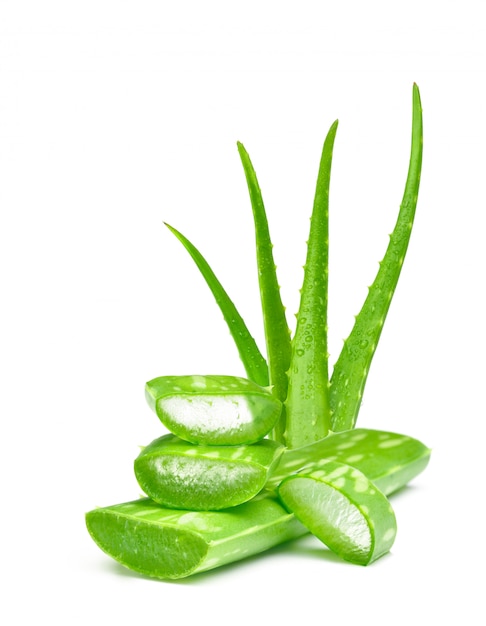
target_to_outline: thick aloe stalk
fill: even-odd
[[[307,245],[307,256],[296,329],[292,344],[291,360],[288,374],[289,380],[288,396],[285,402],[286,418],[285,443],[290,448],[298,447],[320,440],[329,433],[330,424],[327,329],[328,275],[328,237],[329,189],[333,147],[338,124],[337,120],[331,127],[325,140],[320,164],[309,238]]]
[[[402,202],[395,227],[391,235],[388,247],[377,274],[361,310],[357,316],[352,330],[345,342],[332,374],[330,392],[333,431],[347,430],[355,426],[370,365],[378,343],[389,307],[398,281],[410,238],[417,203],[421,171],[423,135],[422,110],[418,87],[414,84],[413,98],[412,142],[409,169]]]
[[[136,478],[144,492],[155,501],[168,507],[194,510],[217,510],[238,505],[249,500],[261,491],[284,449],[282,445],[272,440],[263,440],[251,445],[229,446],[194,445],[180,439],[171,433],[155,440],[145,447],[135,461],[134,466]]]

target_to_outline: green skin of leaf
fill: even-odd
[[[295,335],[292,341],[292,352],[288,376],[289,380],[288,395],[285,402],[286,418],[285,442],[288,448],[299,447],[320,440],[329,433],[330,424],[327,329],[328,273],[328,233],[329,189],[333,147],[338,124],[337,120],[331,127],[324,143],[319,171],[309,236],[303,285]]]
[[[277,462],[284,449],[282,445],[270,440],[263,440],[252,445],[240,446],[229,446],[193,445],[169,434],[155,440],[141,451],[134,464],[135,475],[141,488],[153,500],[167,507],[194,510],[216,510],[236,506],[249,500],[260,492],[267,481],[270,472]]]
[[[355,426],[368,373],[399,277],[407,249],[413,224],[418,195],[421,171],[423,134],[422,109],[418,87],[414,84],[413,97],[412,143],[409,169],[403,198],[396,224],[390,238],[388,247],[375,279],[349,336],[345,342],[332,374],[330,390],[330,401],[332,417],[332,430],[336,432],[350,429]]]
[[[230,445],[249,444],[259,441],[272,429],[279,417],[282,407],[281,402],[267,390],[253,382],[239,377],[227,376],[167,376],[156,378],[146,384],[146,397],[150,407],[154,410],[161,421],[172,433],[193,444]]]
[[[269,382],[267,364],[237,309],[205,259],[196,247],[183,235],[170,225],[166,224],[167,227],[183,245],[193,259],[214,296],[226,322],[237,348],[248,378],[263,387],[268,386]]]
[[[388,496],[400,489],[425,469],[429,461],[431,452],[426,446],[416,439],[405,435],[384,431],[357,428],[350,431],[332,434],[320,441],[298,449],[285,450],[266,485],[266,489],[273,490],[288,476],[304,469],[310,471],[316,470],[329,461],[337,461],[354,467],[363,473],[374,482],[381,492]]]
[[[291,349],[290,334],[280,294],[273,255],[272,246],[266,214],[262,196],[256,174],[247,151],[239,141],[237,146],[246,177],[254,219],[255,230],[258,274],[266,343],[269,372],[269,380],[274,394],[282,403],[287,395],[288,382],[287,373],[290,362]],[[283,410],[281,417],[273,432],[273,439],[284,443],[285,414]]]
[[[93,510],[86,515],[88,530],[99,547],[120,563],[140,573],[159,578],[179,578],[220,566],[266,550],[276,545],[305,534],[308,530],[278,502],[273,492],[267,490],[247,503],[222,511],[198,512],[168,509],[147,499]],[[307,472],[319,470],[319,463],[329,462],[321,456],[322,451],[330,458],[353,460],[353,467],[364,473],[386,496],[404,486],[426,467],[430,452],[422,443],[406,436],[383,432],[358,429],[349,433],[339,433],[305,448],[286,451],[267,486],[273,490],[279,485],[281,475],[285,477],[302,469],[303,463]],[[356,437],[347,442],[347,437]]]
[[[310,531],[333,551],[344,559],[356,564],[367,565],[381,557],[391,549],[396,535],[397,528],[395,515],[391,506],[384,494],[360,471],[348,465],[334,461],[327,461],[319,470],[303,470],[296,475],[286,478],[278,488],[278,494],[284,504]]]

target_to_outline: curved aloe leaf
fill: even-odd
[[[361,310],[357,316],[352,330],[345,342],[340,355],[335,365],[331,380],[330,399],[333,431],[351,430],[355,425],[369,369],[398,280],[410,238],[418,196],[422,159],[422,143],[423,133],[421,101],[418,87],[414,84],[413,93],[413,111],[411,156],[405,189],[396,225],[391,235],[388,247],[377,274]]]
[[[165,224],[186,249],[196,264],[215,298],[237,347],[240,357],[248,377],[258,385],[265,386],[269,384],[267,364],[237,309],[205,259],[196,247],[184,236],[169,224]]]
[[[253,213],[255,229],[258,273],[268,360],[269,374],[269,379],[274,395],[283,403],[287,394],[287,372],[290,361],[290,334],[280,294],[266,214],[262,196],[257,177],[249,156],[243,145],[238,141],[237,146],[244,170],[249,191]],[[285,426],[285,416],[283,413],[274,431],[274,438],[279,441],[283,441],[283,434]]]
[[[285,403],[286,413],[285,443],[290,448],[299,447],[327,436],[330,426],[327,327],[328,275],[328,227],[329,193],[333,146],[338,124],[337,120],[331,127],[324,143],[320,164],[310,228],[304,278],[295,334],[292,343],[292,351],[289,372],[289,385],[287,398]]]
[[[362,472],[348,465],[333,461],[329,461],[320,469],[309,472],[303,471],[284,480],[278,489],[278,493],[285,506],[318,538],[333,551],[347,561],[366,566],[388,552],[393,544],[397,530],[395,514],[388,500]]]
[[[153,379],[146,384],[146,397],[149,405],[169,431],[183,439],[194,444],[227,445],[250,444],[260,440],[272,429],[279,417],[283,405],[266,389],[249,380],[232,376],[166,376]]]
[[[157,439],[144,448],[134,463],[135,474],[140,486],[147,495],[160,504],[173,508],[195,510],[217,510],[242,504],[257,495],[263,488],[271,470],[284,450],[282,444],[266,439],[252,445],[234,446],[193,445],[170,434]]]

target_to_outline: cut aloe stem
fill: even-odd
[[[169,434],[157,439],[143,449],[134,464],[135,474],[140,486],[146,494],[155,501],[168,507],[195,510],[217,510],[238,505],[249,500],[260,492],[264,486],[272,469],[283,451],[283,446],[271,440],[264,440],[252,445],[242,446],[223,446],[193,445]]]
[[[239,560],[271,548],[279,544],[306,534],[306,528],[273,497],[266,495],[224,511],[196,512],[172,510],[161,506],[148,499],[144,499],[94,510],[86,514],[87,527],[93,539],[103,551],[126,567],[145,575],[160,578],[177,579],[208,570]]]
[[[155,378],[146,384],[146,397],[149,404],[162,422],[172,433],[185,440],[195,444],[228,445],[249,444],[260,440],[273,428],[279,417],[282,405],[269,391],[249,380],[231,376],[197,376],[168,376]]]
[[[289,382],[288,395],[285,404],[286,418],[285,443],[290,448],[300,447],[321,439],[329,433],[330,423],[327,330],[328,276],[328,239],[329,191],[333,146],[338,124],[337,120],[331,127],[324,143],[319,170],[311,222],[303,284],[295,334],[292,343],[291,361],[288,373]]]
[[[267,386],[269,382],[268,367],[265,359],[262,355],[241,316],[225,290],[205,259],[196,247],[183,235],[170,225],[166,224],[169,229],[183,245],[193,259],[210,289],[221,311],[238,350],[239,355],[249,379],[262,386]]]
[[[330,460],[347,464],[361,471],[386,495],[390,495],[404,486],[425,469],[430,459],[431,450],[418,440],[405,435],[384,431],[357,428],[350,431],[333,434],[318,442],[298,449],[284,451],[266,486],[267,489],[275,489],[287,476],[303,469],[310,471],[319,469]]]
[[[280,294],[280,289],[277,278],[267,218],[260,188],[257,177],[249,156],[242,143],[238,142],[237,146],[244,170],[249,191],[254,220],[256,244],[258,276],[266,342],[270,385],[275,396],[283,402],[286,398],[288,385],[287,372],[290,362],[291,347],[290,342],[290,334]],[[273,438],[279,441],[284,442],[285,415],[283,411],[280,419],[274,430]]]
[[[356,422],[370,365],[377,346],[402,267],[411,234],[418,197],[422,160],[423,127],[421,102],[418,87],[414,84],[413,98],[412,142],[409,169],[403,198],[395,227],[391,235],[388,247],[377,274],[361,310],[357,316],[352,330],[345,342],[332,374],[330,392],[330,399],[332,418],[332,430],[336,432],[353,428]]]
[[[296,475],[289,477],[282,482],[278,489],[279,496],[287,508],[318,538],[333,551],[347,561],[363,565],[369,564],[388,552],[393,544],[396,534],[396,519],[392,508],[386,497],[378,489],[362,472],[348,465],[334,461],[329,461],[319,469],[309,472],[303,470]]]

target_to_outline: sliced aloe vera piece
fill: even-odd
[[[172,433],[185,440],[195,444],[228,445],[250,444],[260,440],[273,428],[279,417],[282,407],[281,402],[266,389],[246,379],[230,376],[167,376],[153,379],[146,384],[146,397],[149,404],[162,422]]]
[[[392,508],[386,497],[362,472],[348,465],[333,461],[329,461],[319,469],[309,472],[305,470],[284,480],[278,489],[278,494],[285,505],[311,532],[333,551],[347,561],[363,565],[369,564],[388,552],[393,544],[396,534],[396,519]]]
[[[384,431],[358,428],[352,430],[333,434],[313,444],[300,448],[285,451],[266,485],[266,489],[274,489],[289,475],[305,468],[318,470],[330,460],[336,461],[350,465],[364,473],[384,494],[389,495],[401,488],[424,470],[430,459],[431,450],[418,440],[408,436]]]
[[[272,496],[256,497],[251,501],[228,510],[215,512],[200,512],[178,511],[165,508],[148,499],[144,499],[93,510],[86,514],[87,528],[93,539],[103,551],[128,568],[152,577],[176,579],[207,570],[256,554],[286,541],[306,534],[307,529]]]
[[[140,486],[147,495],[155,501],[168,507],[197,510],[217,510],[238,505],[249,500],[260,492],[266,483],[270,471],[283,451],[283,446],[271,440],[264,440],[252,445],[236,446],[223,446],[193,445],[182,440],[173,435],[166,435],[157,439],[145,447],[134,463],[135,474]]]

